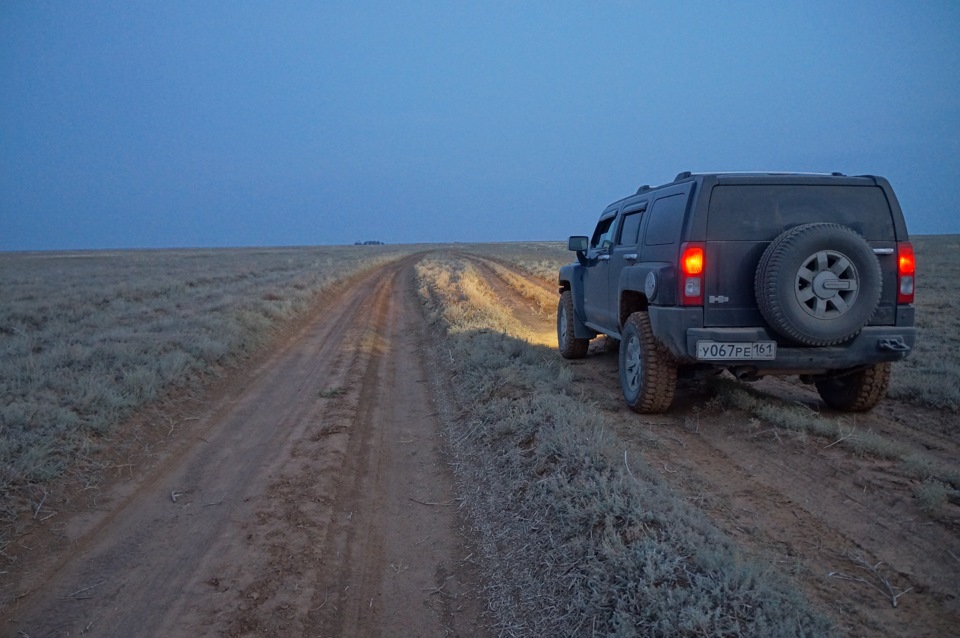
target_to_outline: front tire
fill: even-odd
[[[576,338],[574,331],[575,321],[573,299],[571,290],[565,290],[561,295],[558,306],[557,317],[557,332],[559,349],[561,356],[567,359],[577,359],[586,357],[589,346],[590,339]]]
[[[665,412],[671,406],[676,391],[677,379],[677,365],[673,358],[659,345],[653,334],[647,312],[634,312],[627,320],[623,327],[619,353],[619,375],[624,398],[632,411],[645,414]]]
[[[828,406],[837,410],[851,412],[861,412],[870,410],[884,397],[890,381],[891,369],[890,363],[886,362],[872,365],[853,373],[838,377],[819,380],[815,385],[821,397]]]

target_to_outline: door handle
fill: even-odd
[[[624,255],[624,259],[628,261],[636,261],[638,257],[638,255],[634,253],[630,254],[628,254]]]
[[[602,254],[597,257],[598,260],[607,261],[611,258],[609,254]]]

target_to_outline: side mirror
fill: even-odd
[[[568,250],[573,251],[579,251],[584,252],[588,250],[588,237],[584,236],[571,236],[568,241]]]

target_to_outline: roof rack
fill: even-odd
[[[834,171],[829,173],[825,172],[809,172],[787,171],[715,171],[697,172],[685,171],[677,174],[674,181],[680,181],[696,175],[741,175],[745,176],[754,175],[783,175],[787,176],[791,175],[808,176],[829,176],[842,177],[847,176],[841,172]]]

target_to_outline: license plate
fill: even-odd
[[[744,342],[727,342],[705,341],[697,341],[697,360],[719,360],[723,361],[732,360],[773,360],[776,356],[776,342],[772,341]]]

